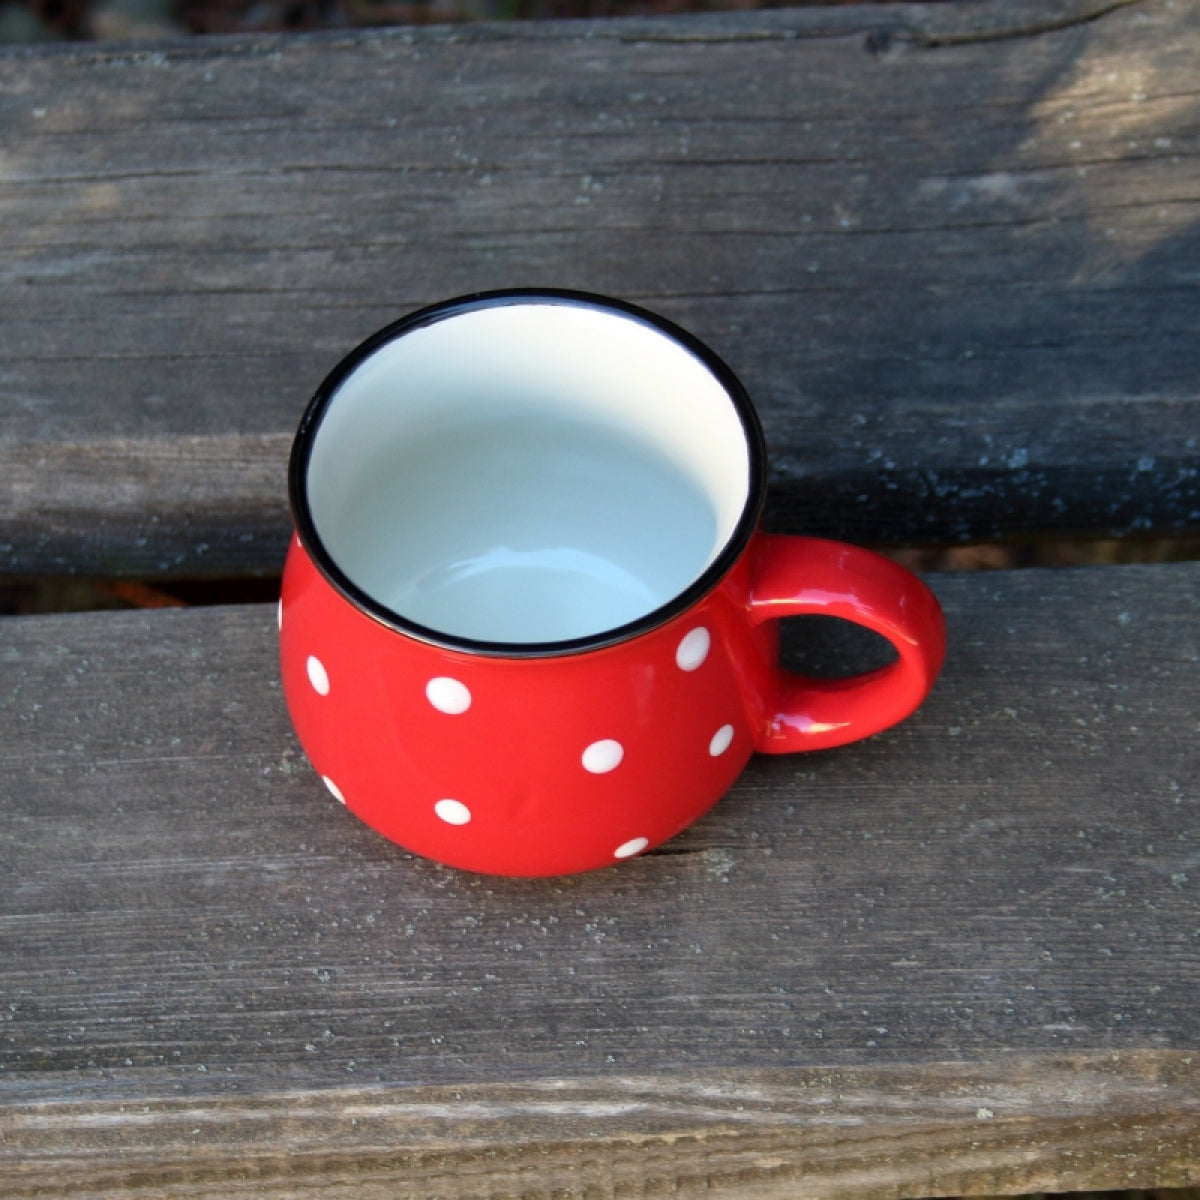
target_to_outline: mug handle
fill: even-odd
[[[753,570],[748,614],[753,625],[787,616],[816,614],[841,618],[875,631],[894,645],[899,660],[881,668],[844,679],[820,679],[776,669],[777,687],[775,710],[756,738],[757,751],[776,754],[833,747],[870,736],[906,718],[921,704],[933,685],[943,661],[946,642],[945,624],[940,605],[930,589],[908,570],[874,552],[830,540],[760,533]]]

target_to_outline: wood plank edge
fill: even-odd
[[[50,1188],[93,1195],[236,1193],[291,1195],[320,1185],[328,1195],[374,1196],[405,1185],[424,1195],[541,1195],[553,1179],[569,1185],[564,1195],[611,1194],[636,1183],[642,1194],[785,1197],[802,1184],[805,1196],[874,1198],[965,1193],[1186,1185],[1200,1178],[1200,1052],[1147,1049],[987,1060],[698,1072],[412,1088],[389,1084],[269,1092],[241,1091],[173,1097],[156,1093],[153,1075],[143,1096],[6,1105],[0,1161],[5,1166],[5,1196],[31,1196]]]

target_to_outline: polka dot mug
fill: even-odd
[[[918,578],[882,557],[841,543],[766,534],[756,529],[765,489],[765,454],[759,422],[741,384],[713,352],[671,322],[622,302],[569,291],[511,291],[470,296],[425,309],[387,327],[351,353],[322,384],[304,415],[291,452],[289,487],[297,534],[288,553],[279,612],[283,686],[300,742],[331,793],[368,824],[411,851],[464,869],[522,877],[573,873],[633,858],[674,836],[719,800],[756,750],[775,754],[833,746],[869,736],[911,714],[927,694],[941,665],[946,634],[937,600]],[[894,664],[848,680],[822,681],[785,673],[779,666],[779,618],[812,612],[844,618],[883,634],[898,651]]]

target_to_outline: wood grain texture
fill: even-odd
[[[952,636],[946,671],[930,700],[910,722],[862,744],[816,755],[756,760],[713,813],[659,852],[592,875],[546,881],[497,880],[438,868],[385,843],[329,798],[294,744],[276,682],[274,609],[253,607],[10,619],[0,652],[0,1192],[6,1196],[524,1196],[887,1197],[1195,1183],[1200,1177],[1200,859],[1196,815],[1200,794],[1200,566],[1178,566],[936,577]],[[798,624],[790,657],[815,659],[821,634]]]
[[[941,541],[1032,533],[1160,533],[1200,524],[1200,238],[1200,104],[1194,56],[1200,13],[1193,4],[989,3],[845,7],[689,18],[407,30],[312,38],[207,40],[143,50],[97,47],[0,52],[0,563],[6,570],[187,573],[277,570],[287,530],[282,467],[305,398],[345,350],[386,321],[422,303],[477,289],[525,284],[582,287],[645,302],[706,338],[740,373],[761,408],[773,453],[772,526],[876,542]]]

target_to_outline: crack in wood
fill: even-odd
[[[1096,7],[1084,4],[1081,11],[1069,11],[1058,17],[1052,17],[1026,24],[1017,24],[1007,28],[990,28],[968,29],[941,34],[931,33],[917,36],[916,41],[923,48],[933,49],[953,46],[1001,41],[1041,36],[1093,23],[1119,10],[1143,4],[1146,0],[1110,0]]]
[[[927,22],[898,21],[894,24],[853,19],[839,25],[731,30],[726,29],[706,30],[701,28],[660,32],[641,30],[617,35],[622,43],[724,44],[805,41],[865,36],[865,50],[880,57],[900,43],[924,50],[1037,37],[1096,22],[1118,10],[1145,3],[1145,0],[1110,0],[1098,5],[1086,2],[1066,4],[1066,11],[1056,16],[1042,16],[1045,5],[988,5],[982,14],[974,14],[965,28],[954,27],[962,21],[954,11],[948,26],[941,28],[945,16],[937,10]],[[870,5],[862,5],[859,12],[869,10]]]

